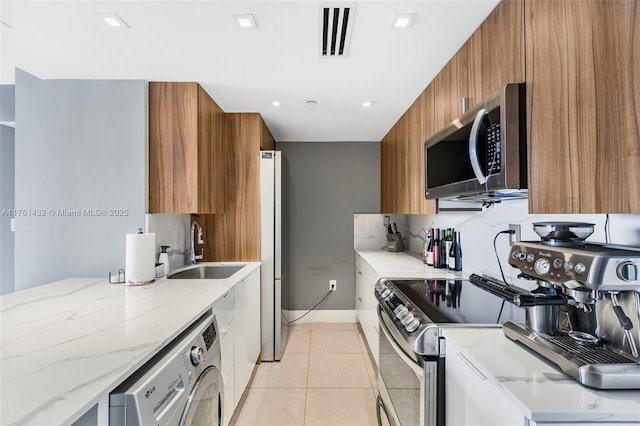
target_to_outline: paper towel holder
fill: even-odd
[[[108,277],[109,283],[114,284],[121,284],[125,283],[125,270],[123,269],[119,269],[117,275],[114,282],[113,278],[112,280],[112,275],[110,271],[109,270]]]

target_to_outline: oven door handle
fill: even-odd
[[[472,126],[471,132],[470,132],[468,148],[469,157],[474,174],[480,184],[485,184],[488,178],[488,177],[483,174],[478,157],[478,139],[480,127],[486,111],[483,107],[477,114]]]
[[[397,354],[403,361],[403,362],[409,366],[420,380],[422,380],[424,373],[424,368],[417,364],[405,354],[404,350],[395,342],[382,318],[379,309],[378,311],[378,316],[380,327],[388,342]]]

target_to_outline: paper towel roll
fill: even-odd
[[[155,277],[155,233],[149,233],[145,234],[126,234],[126,254],[125,273],[127,285],[136,285],[147,284],[153,282]]]

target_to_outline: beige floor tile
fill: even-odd
[[[241,412],[238,417],[237,422],[232,424],[239,426],[302,426],[304,423],[304,417],[306,393],[305,390],[297,389],[255,389],[250,389]]]
[[[364,361],[362,354],[310,354],[308,388],[371,388],[372,386]]]
[[[357,354],[362,353],[362,349],[358,340],[356,331],[321,331],[313,330],[311,333],[310,353],[332,353],[336,354],[340,353],[347,354]]]
[[[367,426],[377,424],[375,395],[372,389],[309,389],[307,393],[307,398],[305,414],[305,426]]]
[[[293,330],[289,332],[287,343],[284,352],[286,354],[305,353],[309,353],[310,345],[311,331],[305,331]]]
[[[356,329],[354,323],[331,323],[321,322],[319,323],[312,323],[312,331],[350,331]]]
[[[286,353],[280,362],[263,362],[257,368],[254,379],[251,386],[253,388],[305,388],[307,385],[307,381],[309,362],[309,354],[296,354]]]
[[[299,324],[294,324],[289,326],[290,330],[295,331],[310,331],[312,328],[312,324],[310,323],[301,323]]]

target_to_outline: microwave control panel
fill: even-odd
[[[486,167],[487,175],[495,174],[501,172],[501,150],[500,123],[494,123],[487,128],[487,162]]]

